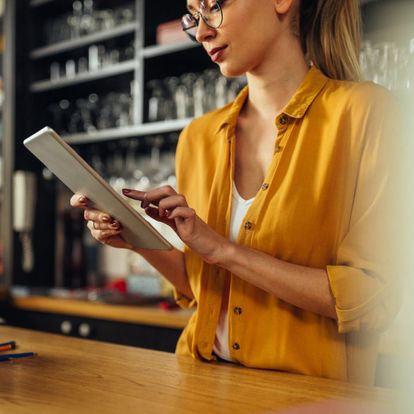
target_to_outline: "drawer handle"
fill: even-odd
[[[89,337],[91,332],[91,328],[89,324],[87,323],[80,323],[78,331],[80,336],[85,337]]]
[[[63,334],[67,335],[71,334],[71,333],[73,329],[72,323],[68,320],[66,320],[62,322],[60,326],[60,329]]]

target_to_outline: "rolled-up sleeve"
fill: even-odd
[[[345,333],[359,331],[383,331],[389,326],[401,306],[402,286],[409,270],[408,261],[409,234],[412,227],[408,213],[408,208],[412,203],[407,175],[409,172],[407,160],[408,145],[399,108],[390,95],[385,93],[368,106],[361,127],[364,141],[361,153],[348,229],[338,247],[334,264],[327,266],[327,270],[330,286],[335,299],[339,333]]]
[[[199,273],[199,266],[197,266],[197,262],[201,262],[200,261],[195,253],[190,250],[187,246],[184,246],[184,251],[183,251],[185,263],[186,271],[191,289],[194,295],[194,298],[190,298],[185,295],[177,289],[175,287],[173,290],[174,299],[179,306],[184,309],[188,309],[197,306],[197,299],[199,292],[199,284],[194,276],[194,275]]]
[[[184,295],[175,288],[174,287],[173,292],[174,298],[176,302],[181,308],[185,309],[189,309],[195,306],[196,304],[196,300],[194,299],[190,299]]]

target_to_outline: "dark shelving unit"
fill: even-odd
[[[121,80],[122,76],[126,75],[131,76],[135,83],[133,91],[134,104],[133,115],[133,124],[128,127],[101,130],[91,133],[79,133],[67,137],[68,142],[79,144],[123,138],[148,134],[161,134],[167,131],[178,131],[190,121],[188,119],[154,123],[150,126],[144,123],[147,98],[145,84],[151,77],[151,73],[156,73],[160,76],[173,76],[179,73],[184,73],[189,62],[195,62],[195,67],[202,68],[214,65],[204,55],[200,45],[188,41],[175,44],[161,45],[154,44],[156,27],[160,23],[178,18],[180,14],[180,10],[184,11],[184,5],[179,0],[171,1],[167,8],[162,1],[134,0],[137,15],[136,21],[114,28],[74,39],[62,41],[57,43],[32,48],[29,53],[30,65],[35,68],[39,65],[44,65],[47,58],[49,63],[63,55],[67,56],[93,44],[109,41],[129,35],[134,37],[136,49],[133,61],[122,62],[102,69],[85,73],[67,78],[63,77],[56,80],[44,79],[30,81],[29,92],[34,95],[30,99],[37,101],[43,108],[47,101],[45,94],[49,93],[58,96],[57,91],[70,89],[71,93],[76,89],[98,82],[113,81],[115,76],[119,78],[115,83]],[[44,9],[52,4],[57,7],[57,0],[30,0],[29,9]],[[35,98],[41,94],[42,98]],[[154,71],[155,66],[160,67]],[[117,2],[113,2],[115,8]]]
[[[81,37],[76,39],[68,40],[45,46],[33,49],[30,53],[30,59],[38,59],[79,48],[83,46],[100,42],[108,39],[112,39],[127,34],[134,33],[137,29],[137,23],[133,22],[107,30]]]
[[[31,0],[29,4],[31,8],[32,7],[37,7],[42,6],[46,4],[55,2],[57,0]]]
[[[76,135],[64,136],[66,142],[70,144],[88,144],[127,138],[132,137],[142,137],[152,135],[162,134],[170,132],[181,131],[191,120],[191,118],[184,118],[186,119],[172,120],[157,122],[145,123],[140,125],[128,127],[103,130],[99,130],[94,132],[77,134]]]
[[[162,56],[179,52],[189,49],[198,48],[202,47],[198,44],[190,41],[182,43],[167,45],[157,45],[145,47],[142,51],[140,55],[144,58],[150,58]]]
[[[54,81],[47,80],[34,82],[30,85],[30,92],[45,92],[51,90],[80,84],[123,74],[134,71],[136,67],[136,60],[131,60],[106,67],[102,69],[78,75],[71,78],[65,78]]]

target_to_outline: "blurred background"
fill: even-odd
[[[137,255],[99,245],[92,240],[83,222],[82,213],[69,207],[70,192],[33,158],[21,143],[24,139],[45,125],[55,129],[116,189],[131,187],[143,190],[166,184],[175,186],[174,155],[179,133],[192,118],[230,102],[245,84],[245,78],[225,79],[198,44],[190,42],[182,32],[179,19],[185,12],[185,0],[0,0],[0,210],[0,295],[3,299],[0,316],[9,324],[65,334],[171,351],[191,313],[174,309],[171,286],[147,263]],[[408,130],[412,131],[414,100],[414,0],[361,0],[364,26],[360,60],[364,79],[383,85],[394,93],[404,109]],[[400,328],[387,333],[378,367],[378,385],[393,386],[402,380],[395,368],[403,342],[401,337],[412,331],[411,288],[406,288],[407,298],[396,323]],[[180,242],[168,228],[154,224],[175,245],[180,248]],[[411,153],[412,141],[409,133],[406,145]],[[413,177],[407,177],[407,194]]]

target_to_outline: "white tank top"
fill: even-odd
[[[214,353],[221,358],[228,361],[233,362],[232,358],[230,356],[229,346],[228,311],[228,306],[222,306],[216,331],[215,344],[214,342],[213,349]],[[232,207],[229,239],[236,242],[240,228],[240,227],[249,207],[253,203],[254,198],[247,200],[243,199],[239,194],[233,181],[232,202]]]

